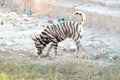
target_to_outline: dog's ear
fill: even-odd
[[[31,39],[34,41],[37,41],[38,37],[34,34],[35,35],[31,35]]]
[[[35,36],[33,37],[32,38],[33,41],[37,41],[37,37]]]

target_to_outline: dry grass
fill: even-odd
[[[119,80],[120,78],[120,65],[119,65],[115,63],[113,65],[101,66],[98,64],[93,64],[88,62],[82,61],[84,62],[72,61],[67,61],[65,62],[60,62],[48,64],[36,64],[20,63],[14,63],[6,62],[8,63],[4,62],[0,63],[0,80],[29,80],[27,79],[32,80]],[[103,65],[105,65],[104,63]]]
[[[82,60],[78,61],[79,60],[71,61],[73,60],[66,61],[66,60],[64,61],[51,63],[41,64],[36,64],[25,62],[20,62],[8,60],[0,59],[0,80],[119,80],[120,78],[120,66],[119,64],[120,60],[118,57],[117,61],[109,63],[111,64],[109,65],[106,63],[102,63],[102,67],[98,62],[95,63]],[[4,56],[9,56],[13,53],[10,52],[16,52],[16,54],[21,54],[25,53],[27,54],[30,52],[19,51],[15,51],[11,49],[9,49],[4,52]],[[93,57],[95,61],[100,60],[105,60],[110,57],[106,54],[98,54]]]

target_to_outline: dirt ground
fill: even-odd
[[[0,56],[0,80],[29,80],[83,80],[119,80],[120,78],[120,42],[120,0],[0,0]],[[77,58],[75,55],[75,51],[76,47],[74,42],[70,39],[67,38],[67,39],[63,41],[58,44],[58,56],[54,56],[54,49],[52,49],[49,56],[45,56],[49,45],[48,45],[40,56],[37,55],[36,49],[32,37],[36,35],[39,35],[47,25],[50,25],[56,23],[59,18],[65,18],[66,20],[79,21],[80,21],[81,18],[77,16],[72,15],[75,10],[82,10],[86,15],[86,20],[84,26],[83,24],[84,29],[84,33],[82,38],[80,42],[83,48],[79,53]],[[32,12],[30,13],[26,13],[30,10],[24,12],[25,6],[25,1],[33,1],[29,4],[26,9],[28,9],[29,8]],[[83,52],[85,56],[84,59],[82,58]]]
[[[85,8],[87,11],[87,9],[92,10],[91,12],[97,11],[101,13],[100,14],[96,13],[92,16],[96,16],[98,18],[92,18],[90,14],[88,17],[87,16],[88,20],[87,22],[90,22],[91,20],[96,23],[89,23],[92,25],[84,25],[84,33],[83,37],[80,41],[85,51],[86,58],[85,59],[77,58],[74,55],[76,47],[73,41],[69,39],[64,40],[63,42],[59,43],[58,50],[59,55],[55,57],[53,57],[54,55],[54,51],[53,49],[50,53],[50,56],[46,57],[41,56],[40,58],[36,53],[36,49],[34,45],[34,43],[31,38],[35,35],[39,35],[46,25],[51,25],[49,24],[53,23],[57,21],[55,20],[59,18],[52,17],[48,15],[41,16],[36,14],[33,14],[33,16],[28,16],[24,14],[19,14],[15,12],[11,12],[8,5],[6,9],[4,4],[4,8],[0,8],[0,57],[0,61],[21,62],[40,63],[53,63],[57,61],[76,60],[83,60],[95,62],[104,63],[111,61],[115,61],[119,59],[120,61],[120,34],[110,32],[106,29],[102,28],[105,27],[110,28],[107,26],[115,26],[115,28],[117,24],[116,32],[117,30],[119,25],[119,10],[119,5],[114,6],[113,3],[116,4],[117,4],[115,0],[115,2],[110,1],[106,1],[103,5],[104,0],[100,1],[101,0],[98,1],[99,7],[97,4],[97,7],[93,9],[94,6],[96,6],[96,2],[92,0],[88,0],[90,1],[89,4],[81,5],[80,9],[81,8]],[[76,0],[70,0],[70,1],[67,7],[73,6],[74,8],[78,7],[80,3],[74,4],[78,1]],[[111,11],[114,10],[114,12],[115,13],[118,14],[117,17],[115,16],[115,19],[112,18],[114,17]],[[117,22],[111,25],[108,23],[112,21],[112,19],[115,20],[117,20]],[[55,0],[55,2],[56,6],[59,2],[62,3],[62,0]],[[65,4],[66,6],[66,2],[63,6],[63,4],[59,4],[60,9],[64,8]],[[109,21],[107,21],[107,23],[103,21],[104,17],[109,19]],[[106,14],[103,16],[99,22],[99,18],[103,13]],[[54,4],[48,11],[46,10],[47,12],[51,12],[52,11],[51,8],[55,6]],[[109,10],[108,7],[110,7],[110,9],[109,13],[111,14],[106,13],[106,10]],[[47,47],[44,51],[43,54],[44,56],[46,51],[48,47],[48,45]],[[66,10],[70,10],[71,13],[73,11],[70,9],[65,8],[65,11]],[[102,13],[101,10],[103,10],[106,5],[107,7]],[[102,8],[100,8],[100,12],[98,9],[100,6],[101,4],[102,6]],[[100,26],[102,25],[108,25],[101,28]],[[80,57],[83,51],[81,51],[79,55]],[[52,0],[50,0],[49,5],[52,1],[52,5],[53,4]],[[113,7],[117,8],[118,9],[113,9]],[[88,2],[84,1],[82,1],[86,3]],[[91,5],[91,2],[95,2],[93,3]],[[55,12],[57,10],[57,6],[56,8]],[[44,5],[45,9],[48,9],[45,7]],[[56,14],[57,16],[60,14]],[[62,5],[62,8],[61,7],[60,5]],[[64,10],[63,13],[61,14],[64,14]],[[114,28],[109,27],[112,29]],[[54,12],[53,16],[55,14]],[[70,12],[69,15],[71,15]],[[107,17],[105,15],[108,15]],[[95,24],[94,28],[93,26]],[[66,1],[67,3],[67,0],[65,0]],[[103,23],[105,24],[100,24]],[[47,1],[49,0],[45,0]],[[72,2],[72,6],[71,4]]]
[[[48,17],[50,16],[40,17],[41,16],[33,17],[29,17],[12,12],[4,14],[5,13],[0,13],[1,22],[0,27],[0,61],[4,61],[2,60],[13,62],[21,62],[40,63],[49,63],[58,61],[75,60],[82,60],[81,58],[77,58],[72,54],[76,53],[74,52],[75,48],[76,48],[74,42],[73,44],[72,40],[68,39],[60,43],[59,44],[58,50],[59,56],[53,57],[54,55],[54,51],[53,49],[50,53],[50,57],[45,57],[47,58],[42,57],[38,57],[36,53],[36,48],[34,47],[34,43],[31,38],[32,38],[32,36],[36,34],[39,35],[44,28],[45,28],[44,26],[51,24],[51,22],[55,23],[56,18]],[[84,29],[84,34],[82,40],[81,38],[81,43],[84,49],[85,49],[85,53],[87,56],[87,58],[83,60],[92,61],[96,61],[100,63],[104,63],[104,62],[112,60],[116,60],[116,58],[119,58],[120,54],[120,34],[115,34],[108,31],[104,29],[97,29],[89,26],[85,26]],[[44,55],[46,51],[47,49],[47,47],[43,53]],[[109,57],[105,57],[106,53],[108,56]]]

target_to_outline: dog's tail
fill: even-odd
[[[83,27],[82,27],[86,19],[86,18],[85,14],[81,11],[76,11],[72,14],[74,15],[78,15],[82,16],[82,20],[80,21],[80,25],[78,26],[79,28],[80,35],[82,38],[83,31]]]

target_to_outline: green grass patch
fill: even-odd
[[[94,56],[93,55],[93,60],[107,60],[109,57],[109,55],[105,53],[101,53],[99,54],[98,54]]]
[[[118,64],[110,65],[103,67],[102,67],[98,65],[93,65],[92,63],[84,62],[80,62],[74,61],[76,62],[71,61],[68,61],[64,62],[60,62],[48,64],[34,64],[30,63],[32,64],[24,63],[0,63],[0,80],[119,80],[120,78],[120,66]]]

